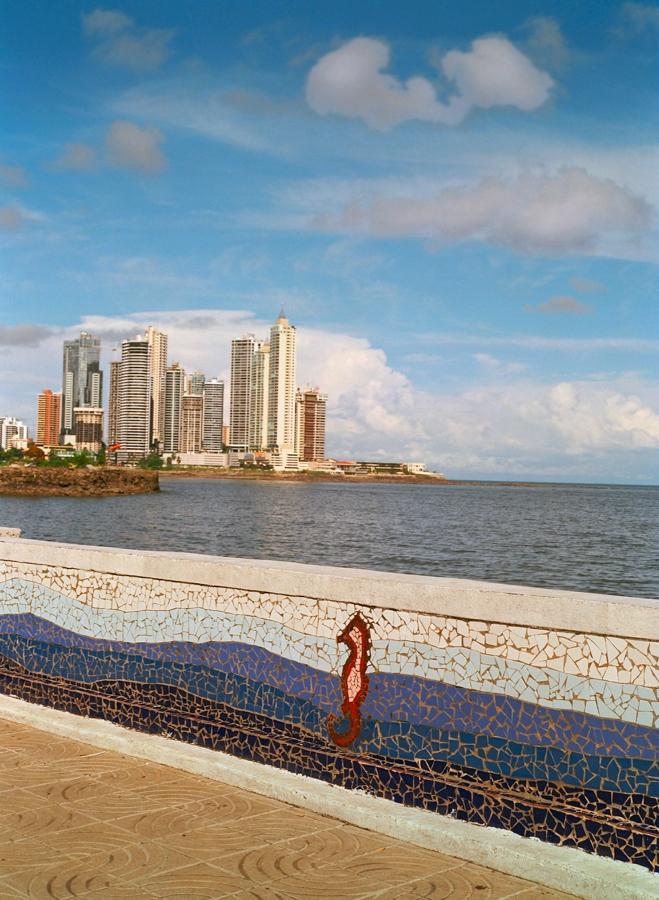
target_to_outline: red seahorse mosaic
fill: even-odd
[[[343,695],[342,712],[350,721],[347,731],[336,731],[334,714],[328,715],[328,730],[331,738],[338,746],[347,747],[358,738],[361,728],[361,716],[360,707],[367,694],[369,681],[366,671],[371,643],[369,627],[360,614],[356,613],[337,637],[337,643],[345,643],[350,649],[349,656],[342,670],[341,681]]]

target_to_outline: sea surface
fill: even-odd
[[[107,498],[0,498],[0,525],[20,527],[25,537],[85,544],[193,552],[227,556],[284,560],[580,590],[659,598],[659,487],[568,485],[509,486],[473,485],[438,486],[359,483],[349,484],[161,478],[161,493]]]

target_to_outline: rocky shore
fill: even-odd
[[[0,466],[0,494],[26,496],[108,496],[146,493],[159,491],[158,472],[128,468],[104,466],[85,468],[67,468],[31,467],[19,465]]]

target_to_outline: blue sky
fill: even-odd
[[[100,333],[106,349],[151,321],[169,330],[171,355],[189,367],[227,376],[229,339],[245,330],[263,332],[282,304],[300,331],[300,380],[318,384],[330,393],[328,449],[337,455],[420,458],[452,476],[653,482],[658,478],[656,211],[656,59],[658,8],[640,3],[463,2],[454,9],[435,2],[379,3],[282,4],[134,2],[103,6],[10,0],[3,7],[0,176],[0,414],[17,414],[33,422],[36,392],[59,382],[61,340],[85,326]]]

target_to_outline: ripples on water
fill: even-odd
[[[25,537],[80,543],[293,561],[475,579],[651,597],[659,597],[659,488],[604,486],[456,486],[266,482],[162,478],[160,494],[107,498],[0,498],[0,525],[21,527]]]

